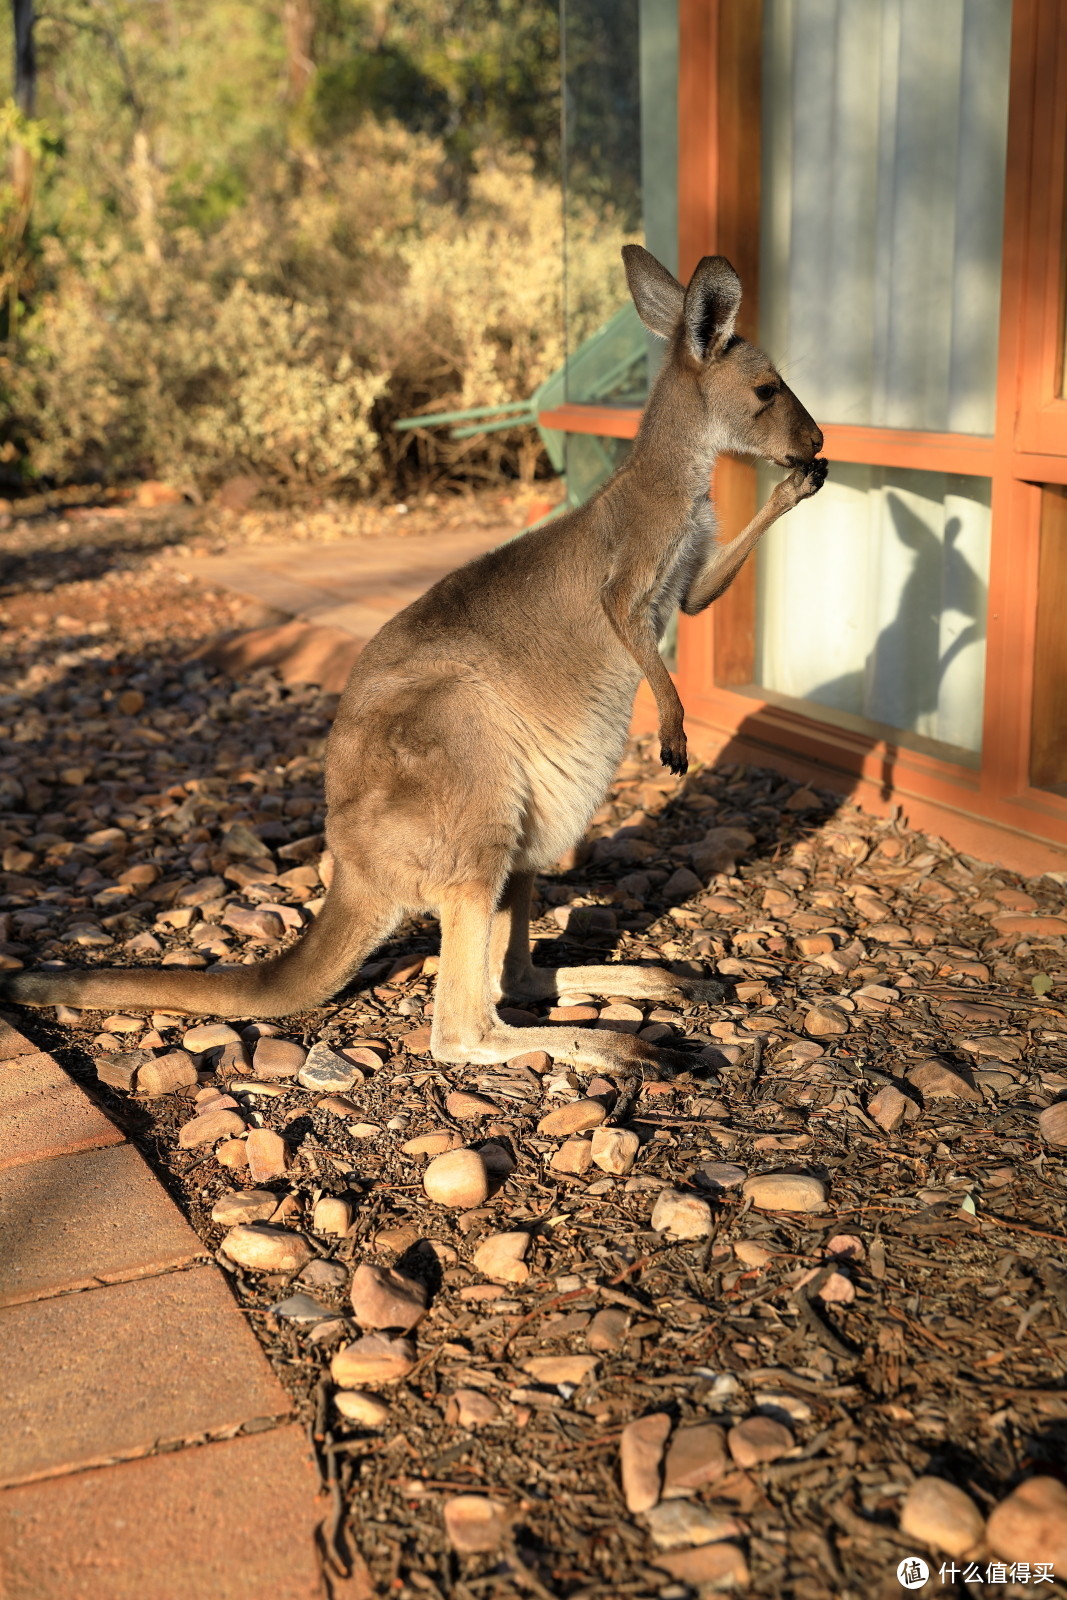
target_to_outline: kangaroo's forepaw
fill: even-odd
[[[687,744],[684,732],[675,738],[664,737],[661,744],[660,755],[661,763],[676,775],[683,775],[688,771]]]

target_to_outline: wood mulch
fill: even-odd
[[[1062,1472],[1067,1450],[1067,1153],[1039,1136],[1038,1114],[1067,1093],[1067,943],[1035,919],[1030,937],[1004,916],[1063,917],[1065,886],[1054,878],[1027,880],[769,771],[735,765],[666,776],[645,741],[632,748],[594,825],[586,863],[539,882],[538,960],[664,960],[721,976],[728,994],[717,1006],[641,1009],[692,1066],[614,1111],[642,1140],[632,1175],[559,1174],[537,1120],[579,1089],[563,1069],[442,1070],[425,1053],[437,927],[429,918],[405,925],[352,995],[278,1029],[301,1042],[373,1043],[382,1061],[340,1117],[291,1080],[250,1102],[260,1122],[284,1133],[293,1165],[273,1187],[317,1253],[346,1268],[339,1286],[313,1289],[335,1326],[298,1325],[271,1312],[299,1284],[227,1264],[234,1292],[310,1431],[334,1509],[324,1529],[327,1569],[367,1568],[376,1593],[399,1596],[684,1597],[690,1591],[659,1567],[643,1514],[628,1512],[619,1482],[619,1435],[627,1422],[650,1411],[728,1427],[760,1410],[787,1424],[795,1445],[766,1465],[728,1472],[694,1498],[737,1519],[755,1596],[898,1595],[897,1562],[917,1549],[897,1528],[901,1502],[914,1478],[931,1472],[964,1488],[985,1515],[1025,1475]],[[221,904],[308,906],[321,844],[321,755],[335,699],[257,671],[239,685],[189,657],[198,643],[234,623],[233,601],[173,582],[155,517],[76,540],[55,525],[0,534],[10,562],[0,696],[0,956],[6,964],[259,958],[277,945],[222,925]],[[98,1085],[95,1064],[120,1049],[178,1046],[186,1025],[160,1017],[119,1034],[88,1013],[72,1028],[27,1012],[19,1024],[103,1098],[214,1252],[225,1236],[210,1208],[242,1179],[176,1138],[199,1086],[230,1081],[204,1065],[198,1087],[154,1101]],[[433,1296],[412,1375],[388,1393],[389,1423],[376,1430],[345,1422],[332,1406],[329,1358],[356,1331],[347,1297],[347,1270],[364,1258],[421,1277]],[[429,1203],[403,1143],[421,1132],[461,1127],[466,1138],[503,1141],[516,1168],[485,1206],[459,1214]],[[812,1214],[760,1212],[708,1170],[728,1162],[748,1172],[803,1171],[827,1183],[830,1209]],[[442,1504],[460,1492],[495,1496],[514,1514],[513,1535],[490,1554],[458,1555],[444,1534]],[[536,1354],[584,1355],[591,1317],[609,1307],[624,1313],[619,1344],[581,1384],[540,1384],[523,1367]],[[712,826],[755,836],[736,868],[674,902],[663,889]],[[651,1209],[663,1185],[704,1197],[713,1211],[709,1236],[679,1242],[651,1229]],[[532,1234],[525,1284],[488,1284],[471,1259],[486,1235],[519,1228]],[[354,1232],[340,1241],[313,1233],[310,1209],[322,1193],[355,1201]],[[237,882],[223,835],[239,823],[262,838],[261,878]],[[496,1402],[497,1420],[469,1430],[448,1419],[455,1390],[479,1390]],[[498,1108],[481,1124],[457,1122],[443,1102],[459,1086],[484,1092]],[[906,1120],[887,1133],[870,1104],[889,1085],[907,1098]],[[906,1076],[934,1056],[956,1073],[937,1097]],[[959,1593],[1030,1593],[1026,1584],[968,1582]],[[149,863],[158,870],[148,887],[124,887],[122,872]],[[122,948],[149,933],[162,952]]]

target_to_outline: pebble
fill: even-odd
[[[248,1167],[248,1155],[245,1139],[231,1139],[223,1142],[215,1149],[215,1159],[224,1167],[231,1170],[241,1170]]]
[[[115,1014],[105,1018],[103,1026],[105,1030],[114,1034],[123,1034],[140,1032],[145,1026],[144,1019],[123,1014]]]
[[[529,1270],[524,1259],[530,1243],[530,1235],[522,1230],[490,1235],[476,1250],[473,1259],[473,1266],[488,1278],[501,1283],[523,1283],[529,1278]]]
[[[220,1140],[232,1138],[244,1132],[246,1125],[243,1119],[236,1111],[225,1110],[210,1110],[196,1117],[181,1127],[178,1138],[179,1146],[185,1150],[214,1144]]]
[[[822,1180],[810,1175],[787,1173],[765,1173],[751,1176],[744,1182],[743,1194],[759,1209],[804,1212],[822,1211],[826,1202],[826,1186]]]
[[[285,1140],[276,1132],[267,1128],[252,1128],[245,1143],[250,1174],[254,1182],[261,1183],[270,1179],[284,1176],[291,1159],[290,1149]]]
[[[408,1141],[401,1146],[402,1152],[409,1155],[420,1155],[435,1156],[462,1147],[462,1138],[458,1133],[443,1131],[420,1135]]]
[[[1052,1476],[1035,1476],[1024,1481],[991,1512],[986,1529],[986,1539],[989,1547],[1005,1561],[1052,1564],[1058,1576],[1067,1572],[1067,1486]]]
[[[363,1084],[365,1080],[364,1074],[358,1067],[347,1061],[321,1041],[312,1046],[296,1075],[299,1083],[308,1090],[325,1092],[332,1091],[342,1092]]]
[[[594,1376],[599,1364],[597,1357],[592,1355],[556,1355],[529,1357],[521,1363],[523,1370],[538,1383],[546,1385],[569,1384],[577,1385]]]
[[[585,1337],[588,1348],[599,1353],[612,1354],[618,1352],[625,1343],[630,1323],[629,1315],[623,1309],[611,1307],[597,1312],[588,1326]]]
[[[254,1189],[241,1191],[232,1191],[219,1197],[212,1206],[211,1217],[213,1221],[227,1227],[244,1223],[270,1220],[278,1206],[278,1196],[267,1190]]]
[[[465,1494],[451,1497],[444,1502],[443,1513],[446,1534],[453,1549],[464,1554],[484,1553],[496,1550],[508,1536],[511,1519],[507,1506],[493,1497]]]
[[[110,1087],[132,1092],[139,1069],[152,1058],[141,1050],[111,1053],[97,1058],[94,1064],[98,1080]]]
[[[330,1318],[333,1314],[330,1309],[306,1294],[296,1293],[270,1307],[271,1313],[281,1319],[300,1324],[314,1324]]]
[[[445,1107],[449,1114],[459,1120],[481,1120],[486,1117],[498,1114],[500,1109],[497,1103],[485,1096],[468,1091],[453,1091],[445,1098]]]
[[[689,898],[702,892],[704,885],[704,881],[688,868],[680,867],[674,871],[662,888],[662,894],[665,899],[675,901]]]
[[[704,1423],[680,1428],[675,1433],[666,1457],[664,1472],[664,1494],[667,1498],[688,1493],[724,1476],[730,1466],[724,1429],[716,1423]]]
[[[194,1054],[200,1054],[232,1042],[239,1042],[240,1035],[231,1027],[225,1024],[200,1024],[190,1029],[183,1035],[182,1044],[185,1049]]]
[[[355,1340],[336,1353],[331,1360],[331,1376],[338,1387],[359,1389],[365,1385],[397,1382],[406,1377],[415,1364],[415,1349],[411,1341],[404,1338],[390,1339],[379,1334],[372,1333]]]
[[[137,1088],[139,1093],[153,1097],[160,1097],[197,1082],[197,1068],[193,1057],[184,1050],[175,1050],[163,1056],[147,1060],[137,1073]]]
[[[959,1072],[935,1057],[909,1070],[906,1075],[908,1082],[926,1098],[959,1098],[978,1103],[984,1102],[981,1091],[976,1088]]]
[[[265,1079],[284,1079],[296,1077],[305,1063],[307,1052],[303,1046],[291,1040],[275,1037],[265,1037],[256,1042],[253,1058],[253,1071],[259,1077]]]
[[[467,1148],[460,1148],[439,1155],[430,1161],[423,1174],[423,1186],[428,1197],[440,1204],[465,1209],[480,1206],[489,1195],[489,1174],[485,1163],[478,1152]]]
[[[746,1469],[775,1461],[794,1448],[795,1440],[789,1428],[771,1417],[758,1414],[747,1418],[730,1429],[726,1439],[731,1456],[738,1467]]]
[[[365,1427],[376,1428],[383,1426],[389,1419],[389,1406],[377,1396],[358,1390],[342,1390],[335,1393],[333,1397],[334,1407],[338,1414],[347,1420],[360,1424]]]
[[[745,1168],[732,1163],[718,1162],[710,1162],[704,1164],[697,1169],[695,1176],[698,1182],[715,1191],[724,1191],[737,1186],[744,1182],[747,1173]]]
[[[620,1465],[623,1491],[627,1509],[632,1513],[646,1512],[656,1505],[660,1497],[661,1467],[665,1446],[671,1430],[671,1417],[665,1413],[653,1413],[630,1422],[623,1428],[620,1443]]]
[[[569,1137],[553,1154],[549,1164],[552,1170],[578,1176],[583,1175],[588,1169],[592,1160],[592,1145],[589,1139],[578,1137]]]
[[[909,1488],[900,1513],[901,1532],[951,1556],[962,1557],[982,1541],[985,1525],[983,1516],[970,1496],[953,1484],[937,1476],[921,1476]]]
[[[776,1252],[755,1240],[743,1239],[734,1242],[732,1247],[735,1258],[751,1268],[761,1269],[774,1259]]]
[[[313,1212],[313,1227],[316,1232],[338,1237],[345,1237],[351,1228],[354,1218],[354,1209],[351,1202],[341,1197],[331,1196],[322,1196],[315,1204]]]
[[[1061,1100],[1045,1108],[1038,1117],[1038,1128],[1043,1139],[1049,1144],[1061,1147],[1067,1147],[1067,1100]]]
[[[652,1210],[651,1225],[653,1229],[679,1239],[693,1239],[709,1236],[712,1230],[712,1214],[710,1204],[696,1197],[682,1194],[670,1188],[664,1188],[660,1193]]]
[[[349,1294],[356,1319],[360,1326],[374,1331],[393,1330],[405,1333],[413,1329],[426,1313],[428,1302],[427,1292],[423,1284],[392,1269],[363,1263],[356,1269]]]
[[[501,1419],[501,1409],[492,1398],[477,1389],[457,1389],[447,1402],[445,1417],[447,1422],[468,1429],[473,1429],[495,1423]]]
[[[224,1254],[239,1265],[257,1271],[296,1272],[306,1265],[314,1253],[302,1236],[287,1229],[264,1222],[256,1222],[234,1226],[223,1240],[221,1247]]]
[[[675,1579],[703,1595],[723,1590],[746,1589],[750,1582],[750,1573],[744,1553],[739,1546],[726,1542],[714,1542],[691,1549],[656,1555],[654,1564]]]
[[[653,1541],[659,1549],[670,1549],[685,1546],[699,1546],[741,1536],[742,1530],[736,1519],[690,1500],[668,1500],[654,1507],[647,1513],[647,1525]]]
[[[506,1180],[514,1170],[515,1162],[509,1150],[497,1140],[489,1140],[478,1146],[477,1152],[487,1170],[490,1184],[498,1184]]]
[[[915,1102],[893,1085],[887,1085],[869,1100],[867,1107],[867,1115],[887,1133],[895,1132],[905,1121],[914,1120],[919,1114],[919,1109]]]
[[[805,1032],[813,1037],[818,1038],[842,1035],[849,1031],[849,1023],[846,1013],[831,1004],[822,1004],[811,1007],[804,1020]]]
[[[591,1099],[579,1099],[547,1113],[538,1123],[538,1132],[546,1136],[561,1137],[593,1129],[605,1121],[608,1115],[607,1108],[599,1101]]]
[[[616,1175],[627,1175],[632,1169],[640,1147],[639,1136],[631,1130],[602,1126],[594,1129],[591,1141],[591,1161],[604,1171]]]
[[[315,1288],[338,1288],[345,1284],[348,1276],[347,1270],[341,1262],[314,1257],[300,1273],[299,1282]]]

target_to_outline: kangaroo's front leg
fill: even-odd
[[[795,468],[790,476],[777,485],[764,505],[744,530],[731,542],[713,548],[702,569],[692,581],[682,601],[681,608],[686,615],[695,615],[705,609],[727,589],[762,536],[773,523],[803,500],[818,492],[825,481],[828,465],[825,459],[817,458],[805,465]]]
[[[612,629],[640,668],[655,697],[659,720],[661,762],[676,774],[684,774],[688,769],[686,736],[684,730],[684,709],[673,680],[661,654],[651,623],[650,608],[646,598],[639,602],[619,586],[604,591],[602,602]]]

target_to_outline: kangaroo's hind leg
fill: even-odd
[[[713,1003],[722,999],[725,990],[720,982],[677,975],[662,967],[606,963],[572,967],[542,967],[533,965],[530,952],[529,921],[533,873],[518,873],[510,876],[493,919],[490,962],[496,997],[519,1001],[557,998],[560,993],[578,992],[680,1003]]]
[[[504,924],[495,922],[499,888],[496,884],[472,884],[447,890],[441,897],[441,963],[435,997],[430,1051],[438,1062],[457,1064],[489,1064],[502,1062],[532,1050],[542,1050],[558,1060],[627,1077],[651,1069],[658,1073],[687,1062],[685,1057],[673,1057],[628,1034],[551,1025],[520,1028],[506,1024],[496,1012],[496,973],[491,970],[491,952]]]

